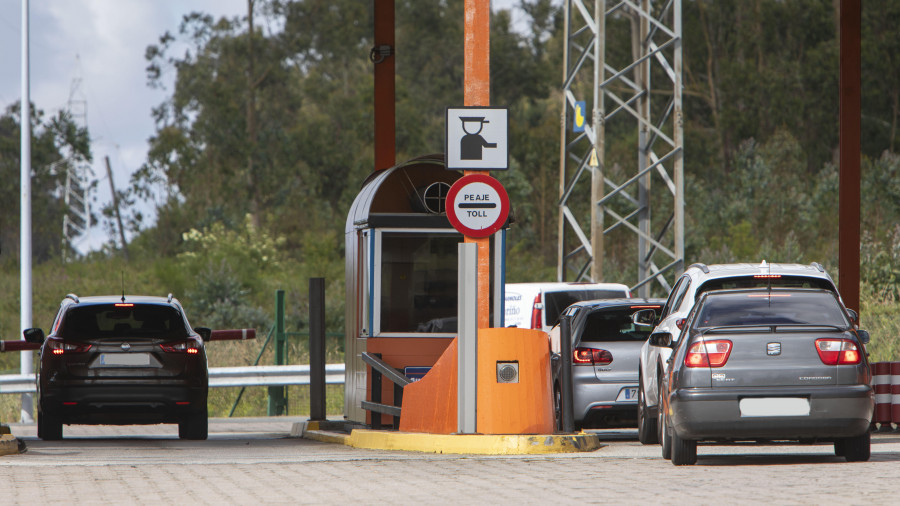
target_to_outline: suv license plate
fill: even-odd
[[[99,358],[99,365],[104,366],[146,366],[150,365],[150,357],[148,353],[102,353]]]
[[[637,402],[637,387],[627,387],[620,390],[616,400],[618,402]]]

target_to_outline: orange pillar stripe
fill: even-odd
[[[490,19],[490,0],[465,0],[464,59],[464,106],[490,106],[490,72],[489,57],[490,39],[489,35]],[[490,238],[473,239],[467,237],[464,241],[478,244],[478,285],[477,289],[478,305],[478,328],[490,328]],[[474,174],[488,174],[483,171],[465,171],[465,175]]]

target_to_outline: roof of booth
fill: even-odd
[[[389,168],[372,173],[364,182],[348,214],[345,232],[375,226],[385,226],[407,228],[452,228],[445,213],[432,213],[425,208],[421,192],[430,185],[437,182],[445,183],[449,187],[463,175],[459,172],[445,169],[443,154],[431,154],[412,159]]]

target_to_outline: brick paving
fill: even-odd
[[[659,446],[643,446],[635,441],[633,431],[609,432],[606,447],[591,453],[527,456],[465,456],[366,450],[288,437],[295,418],[280,417],[227,420],[211,419],[209,441],[179,441],[175,426],[66,426],[64,441],[46,442],[36,439],[34,425],[11,424],[12,432],[29,446],[26,454],[0,456],[0,505],[71,504],[177,504],[371,504],[383,502],[419,504],[574,504],[591,503],[794,504],[846,503],[872,505],[895,504],[900,493],[900,434],[878,434],[873,441],[873,456],[870,462],[849,464],[834,456],[830,445],[794,446],[700,446],[698,466],[676,468],[659,457]]]

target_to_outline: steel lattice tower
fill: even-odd
[[[77,240],[87,238],[91,223],[90,193],[93,185],[92,181],[93,171],[89,163],[81,156],[73,152],[69,152],[65,160],[66,180],[63,197],[66,207],[66,213],[63,218],[62,237],[63,260],[67,261],[70,257],[71,247]],[[78,127],[83,128],[87,127],[87,102],[80,89],[81,79],[75,78],[72,83],[67,108],[72,120]]]
[[[670,0],[654,4],[649,0],[608,2],[604,1],[565,0],[563,110],[561,117],[559,228],[557,280],[604,280],[604,238],[614,234],[636,237],[637,282],[631,288],[638,296],[648,296],[654,279],[668,294],[671,279],[684,269],[684,236],[681,0]],[[637,156],[634,161],[610,166],[607,139],[612,132],[618,140],[637,138]],[[630,33],[631,51],[615,45],[609,26]],[[584,129],[577,133],[573,126],[578,113]],[[652,181],[660,181],[655,193],[651,193]],[[662,212],[655,218],[651,212],[651,206]]]

